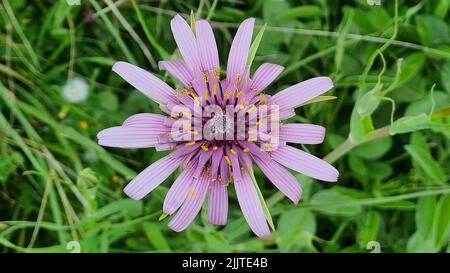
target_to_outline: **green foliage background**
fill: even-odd
[[[0,13],[0,252],[67,252],[71,250],[70,241],[79,241],[83,252],[370,252],[376,240],[384,252],[449,252],[450,208],[449,168],[450,164],[450,56],[449,1],[400,0],[395,16],[395,1],[385,0],[378,6],[370,6],[366,0],[345,1],[317,0],[305,1],[270,0],[249,1],[235,0],[175,1],[81,0],[81,6],[69,6],[65,0],[1,0]],[[234,192],[230,191],[230,207],[228,225],[220,228],[207,224],[204,210],[186,232],[176,233],[167,229],[167,219],[158,222],[163,200],[175,174],[142,201],[129,200],[121,191],[127,181],[163,154],[150,149],[133,150],[105,149],[96,144],[96,133],[104,128],[120,124],[127,116],[140,112],[159,112],[158,106],[128,85],[110,70],[116,60],[129,61],[154,73],[173,85],[178,83],[157,69],[157,61],[179,56],[168,24],[176,12],[189,17],[191,9],[198,17],[210,19],[213,24],[223,65],[237,24],[250,15],[257,19],[258,28],[268,23],[252,67],[271,61],[286,67],[283,75],[265,92],[269,94],[313,76],[329,75],[336,84],[330,95],[338,96],[336,100],[315,103],[298,109],[292,121],[317,123],[327,127],[326,142],[321,145],[302,147],[310,152],[331,162],[340,170],[340,180],[335,184],[321,183],[297,174],[304,191],[300,205],[292,204],[276,191],[260,172],[255,173],[277,229],[270,238],[262,239],[253,236],[241,214]],[[66,102],[61,94],[62,86],[73,75],[87,79],[90,89],[88,99],[79,105]]]

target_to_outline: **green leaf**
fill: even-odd
[[[324,214],[332,216],[345,216],[349,217],[354,216],[360,214],[363,210],[361,206],[355,203],[355,199],[347,195],[338,192],[332,189],[328,190],[323,190],[319,192],[312,196],[310,203],[315,209]]]
[[[263,36],[267,26],[267,23],[263,25],[257,34],[251,45],[248,56],[247,63],[250,67],[256,55],[256,53],[258,49]]]
[[[368,242],[376,240],[377,234],[379,230],[381,222],[381,218],[379,213],[375,211],[369,211],[367,214],[363,215],[356,221],[357,227],[357,235],[358,241],[361,246],[366,246]]]
[[[405,145],[405,149],[411,157],[413,161],[415,161],[424,171],[428,177],[430,179],[434,182],[445,183],[446,179],[445,174],[440,166],[427,150],[423,147],[416,146],[410,145]],[[428,180],[423,182],[429,182]]]
[[[312,238],[316,231],[316,221],[313,213],[308,210],[300,208],[295,208],[283,212],[278,221],[278,226],[279,236],[277,236],[277,242],[282,252],[303,251],[309,251],[307,252],[316,251],[312,243]]]
[[[420,72],[423,67],[425,63],[425,57],[424,53],[418,52],[417,52],[410,55],[404,59],[402,63],[401,72],[399,77],[398,86],[400,86],[406,83],[410,80],[414,78],[415,75]]]
[[[372,160],[378,159],[388,152],[391,149],[392,145],[392,140],[390,137],[386,137],[380,139],[364,143],[360,145],[354,149],[354,153],[363,159]]]
[[[423,238],[430,238],[432,234],[434,217],[436,209],[436,196],[428,196],[419,198],[416,209],[415,217],[416,221],[416,228],[422,237]]]
[[[276,16],[276,19],[281,21],[286,20],[288,20],[300,18],[315,18],[321,16],[323,16],[323,11],[320,7],[312,5],[303,5],[301,6],[287,9],[283,12]]]
[[[450,233],[450,196],[442,196],[437,207],[435,220],[436,224],[435,225],[436,231],[435,240],[436,244],[439,249],[446,243],[448,242],[447,238]]]
[[[431,124],[431,120],[429,116],[427,114],[423,113],[415,116],[407,116],[400,118],[395,121],[394,122],[390,128],[390,134],[396,134],[412,132],[430,128]]]
[[[144,223],[143,225],[143,229],[146,236],[150,242],[156,249],[157,251],[162,252],[172,252],[163,234],[160,229],[159,225],[155,223]]]

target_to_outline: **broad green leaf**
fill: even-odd
[[[438,248],[441,248],[444,244],[448,242],[447,240],[450,233],[450,196],[442,196],[437,206],[435,221],[435,226],[436,232],[435,241]]]
[[[360,205],[355,204],[355,199],[347,195],[338,192],[332,189],[328,190],[323,190],[319,192],[312,196],[310,203],[316,210],[324,214],[332,216],[344,216],[349,217],[354,216],[360,214],[363,210]]]
[[[373,160],[378,159],[388,152],[391,149],[392,145],[392,140],[390,137],[387,137],[365,143],[364,143],[360,145],[354,149],[354,153],[360,157],[369,160]]]
[[[415,216],[416,222],[416,228],[423,238],[430,238],[432,234],[434,217],[436,209],[436,196],[429,196],[427,197],[423,197],[419,198],[417,205]]]
[[[360,216],[356,222],[357,226],[357,235],[358,241],[360,245],[365,246],[368,242],[376,240],[377,234],[379,230],[381,222],[381,218],[379,213],[375,211],[371,210],[373,211],[369,211],[367,214]]]
[[[277,238],[277,243],[283,252],[302,251],[309,251],[307,252],[316,251],[312,243],[312,236],[315,235],[316,229],[316,223],[314,215],[311,211],[300,208],[296,208],[285,211],[278,220],[278,227],[279,235]]]
[[[159,225],[158,224],[149,222],[150,223],[144,223],[142,226],[143,230],[151,244],[155,247],[158,252],[171,252],[171,249],[166,240],[166,239],[161,231],[161,229]]]

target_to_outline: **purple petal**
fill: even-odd
[[[127,118],[124,122],[122,126],[139,127],[151,127],[157,125],[163,125],[168,117],[159,114],[149,113],[140,113],[131,116]]]
[[[199,71],[201,64],[198,52],[197,44],[195,36],[190,27],[187,23],[181,16],[177,14],[171,21],[171,25],[172,33],[177,44],[179,50],[185,62],[192,72]]]
[[[196,165],[191,165],[184,169],[174,182],[170,188],[165,198],[163,208],[163,212],[170,215],[174,213],[178,209],[179,209],[186,197],[188,193],[189,188],[193,181],[193,175]]]
[[[248,18],[241,23],[233,40],[229,54],[228,58],[227,69],[227,82],[236,81],[238,77],[243,77],[246,69],[249,49],[251,42],[253,31],[254,24],[255,20],[254,18]]]
[[[213,154],[211,160],[211,176],[213,180],[213,181],[218,179],[218,175],[219,171],[220,163],[223,158],[223,149],[221,145],[216,151],[213,151]]]
[[[276,64],[266,63],[264,63],[256,70],[251,81],[250,85],[250,89],[256,91],[258,93],[262,91],[274,81],[279,74],[283,71],[284,67]]]
[[[135,88],[151,99],[157,102],[162,104],[166,104],[170,102],[176,103],[174,90],[168,85],[158,78],[150,73],[132,64],[124,62],[116,62],[113,66],[112,70],[122,77],[126,81],[130,84]]]
[[[198,179],[194,179],[192,184],[188,192],[188,194],[181,207],[177,214],[173,217],[169,223],[169,227],[175,231],[179,232],[187,228],[194,219],[199,212],[204,202],[206,196],[210,181],[209,177],[207,175],[203,175]]]
[[[293,108],[288,108],[286,109],[279,109],[279,119],[282,120],[290,118],[294,116],[295,116],[296,112],[295,114],[295,109]]]
[[[296,178],[289,171],[273,160],[267,163],[255,157],[254,159],[257,164],[261,170],[268,178],[279,190],[296,204],[299,202],[302,194],[302,189]]]
[[[169,177],[182,162],[185,159],[182,157],[174,157],[170,155],[162,158],[152,164],[139,174],[124,188],[124,192],[133,199],[138,200],[142,199],[145,196],[164,181],[168,177]]]
[[[225,225],[227,221],[228,207],[228,198],[227,185],[224,184],[216,180],[216,181],[212,182],[208,199],[208,221],[210,224],[221,225]]]
[[[299,83],[283,90],[271,97],[271,103],[278,105],[281,109],[292,108],[298,107],[299,105],[320,95],[333,88],[333,83],[331,79],[327,77],[316,77]]]
[[[169,61],[160,61],[159,64],[159,69],[161,70],[165,70],[171,74],[173,76],[185,86],[189,85],[193,78],[192,72],[190,70],[184,60],[173,60]]]
[[[219,68],[219,59],[217,47],[213,31],[208,21],[204,20],[198,20],[196,23],[196,33],[198,50],[200,59],[202,64],[203,70],[209,71],[213,71]]]
[[[315,178],[319,180],[333,182],[337,181],[339,174],[338,170],[331,165],[325,161],[303,151],[290,146],[281,146],[271,153],[273,159],[286,167],[301,173],[307,176]]]
[[[325,135],[325,128],[322,126],[311,124],[285,124],[280,126],[280,136],[279,134],[280,139],[289,142],[293,143],[310,144],[319,144],[323,142]]]
[[[247,172],[243,172],[243,179],[234,183],[235,188],[238,201],[244,216],[253,232],[260,237],[265,237],[270,235],[270,231],[267,223],[265,217],[263,209],[257,192],[250,176]]]
[[[154,125],[151,127],[145,128],[141,127],[127,126],[120,126],[108,128],[100,131],[97,135],[99,145],[111,147],[126,148],[141,148],[152,147],[159,142],[158,138],[163,131],[165,127],[161,125]]]

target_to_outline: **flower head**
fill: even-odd
[[[87,97],[89,92],[89,88],[88,84],[85,79],[78,77],[70,77],[62,89],[62,94],[65,99],[69,102],[74,103],[79,103],[84,101]]]
[[[259,236],[269,236],[270,232],[253,174],[254,161],[273,184],[284,194],[295,203],[299,202],[302,192],[301,186],[288,169],[325,181],[336,181],[339,174],[336,169],[320,159],[285,143],[318,144],[324,140],[325,127],[309,124],[287,124],[280,122],[294,115],[295,108],[332,88],[332,81],[327,77],[312,78],[285,89],[272,96],[262,93],[282,71],[283,67],[277,64],[265,63],[250,77],[247,61],[255,21],[252,17],[242,22],[232,43],[228,58],[226,77],[221,79],[218,51],[211,25],[205,20],[196,21],[195,34],[181,16],[177,15],[171,21],[172,32],[182,56],[180,60],[161,61],[158,66],[172,75],[183,84],[184,88],[175,90],[155,76],[129,63],[117,62],[112,69],[129,83],[148,97],[160,104],[161,110],[168,115],[142,113],[131,116],[121,126],[105,129],[98,134],[99,145],[126,148],[155,147],[158,151],[171,150],[170,154],[153,163],[133,179],[123,190],[127,195],[136,200],[143,198],[181,166],[182,170],[168,192],[164,202],[163,209],[165,215],[173,215],[168,227],[176,231],[182,231],[192,222],[207,198],[209,224],[226,225],[228,209],[228,186],[234,186],[240,207],[246,220],[255,234]]]

